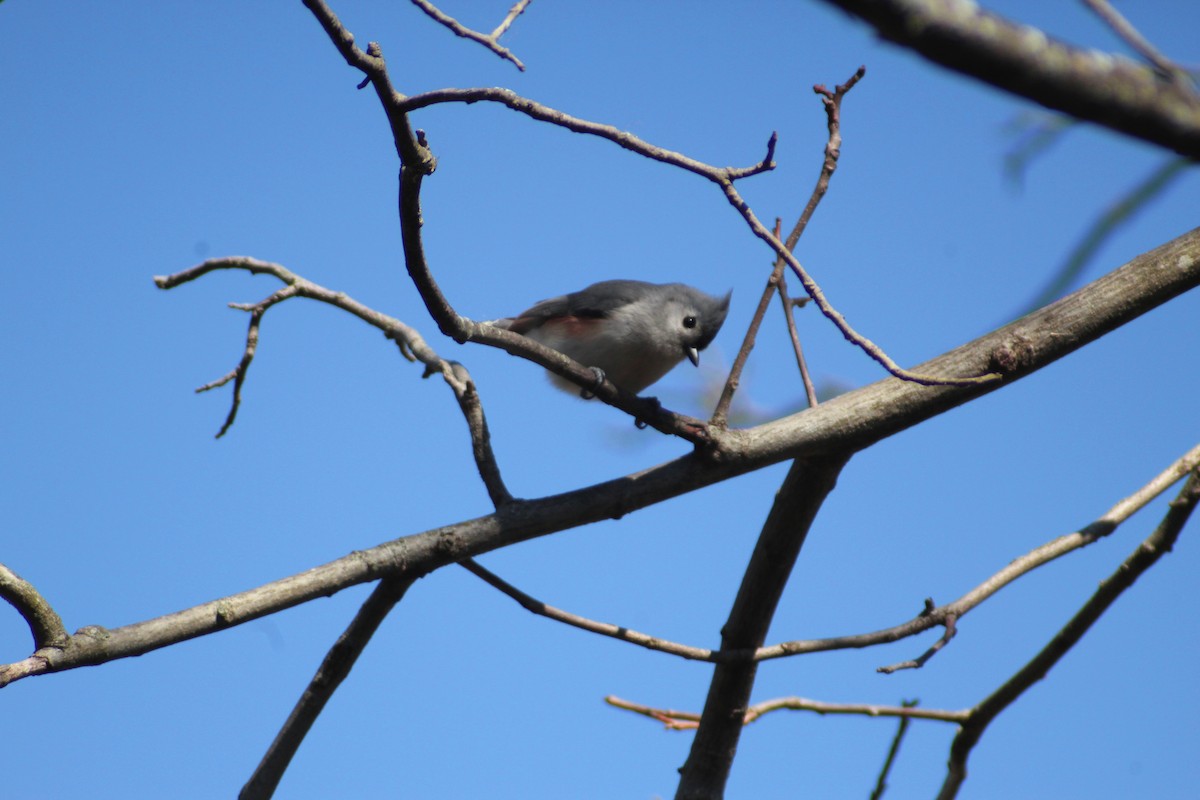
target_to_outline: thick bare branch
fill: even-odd
[[[971,0],[826,0],[832,4],[871,23],[882,36],[908,48],[934,62],[1046,106],[1175,151],[1196,160],[1200,158],[1200,96],[1174,82],[1160,80],[1153,70],[1119,56],[1076,48],[1053,39],[1038,29],[1018,24],[985,10]]]
[[[380,48],[377,43],[369,43],[366,53],[356,46],[353,34],[346,29],[324,0],[303,0],[304,4],[313,14],[348,65],[363,72],[366,77],[360,88],[369,84],[373,86],[387,116],[398,155],[405,166],[430,174],[436,169],[436,160],[413,131],[406,115],[399,105],[404,98],[392,86]]]
[[[896,380],[885,380],[840,396],[806,411],[744,431],[714,431],[713,450],[703,458],[693,453],[654,468],[564,494],[509,503],[496,513],[401,538],[255,589],[158,618],[114,629],[83,627],[62,647],[43,648],[38,655],[0,668],[0,685],[26,677],[134,656],[236,625],[360,584],[391,575],[421,574],[498,548],[565,529],[622,516],[661,501],[797,456],[853,452],[993,390],[997,385],[970,387],[922,387]],[[934,368],[965,368],[993,363],[1007,372],[1003,385],[1036,371],[1200,283],[1200,233],[1198,229],[1154,250],[1049,307],[962,346],[930,362]],[[160,280],[160,286],[176,285],[218,267],[207,262],[182,274]],[[384,316],[346,300],[347,308],[368,321]]]
[[[34,650],[60,645],[66,641],[68,636],[60,616],[34,586],[4,565],[0,563],[0,598],[12,605],[26,622],[29,627],[33,640]]]
[[[794,462],[778,492],[758,540],[722,632],[721,650],[756,649],[762,645],[776,608],[816,514],[832,490],[849,454],[804,459]],[[676,794],[677,800],[694,800],[722,798],[741,732],[757,670],[757,662],[721,663],[715,667],[699,725],[685,764],[680,768],[681,778]]]

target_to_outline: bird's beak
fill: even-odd
[[[695,347],[688,346],[684,348],[686,356],[694,366],[699,367],[699,353]]]

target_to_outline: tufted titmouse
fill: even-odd
[[[633,280],[612,280],[596,283],[580,291],[539,302],[515,318],[500,319],[491,323],[525,336],[562,353],[596,372],[599,384],[605,377],[629,392],[638,393],[658,380],[686,357],[698,367],[698,351],[705,349],[715,337],[726,318],[731,292],[719,299],[684,284],[655,284]],[[575,391],[577,387],[562,377],[550,374],[553,383],[564,390]]]

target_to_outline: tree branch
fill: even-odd
[[[61,618],[49,603],[33,585],[4,565],[0,563],[0,598],[12,605],[26,622],[30,629],[35,651],[43,648],[58,646],[66,642],[68,635]]]
[[[171,289],[219,270],[238,270],[256,274],[269,274],[286,285],[256,305],[230,304],[235,308],[250,311],[253,315],[241,364],[227,375],[198,389],[204,392],[236,378],[232,407],[218,437],[222,436],[233,423],[240,403],[240,389],[255,351],[262,315],[274,304],[293,297],[302,297],[319,301],[348,312],[383,332],[386,337],[396,342],[404,356],[417,359],[427,367],[423,377],[439,373],[453,392],[467,423],[477,469],[494,505],[498,507],[513,499],[504,484],[491,444],[489,429],[476,388],[467,370],[461,364],[443,359],[429,346],[416,330],[398,320],[371,309],[342,292],[336,292],[302,278],[281,265],[245,257],[230,257],[209,260],[170,276],[155,276],[155,284],[163,290]]]
[[[384,619],[413,583],[414,577],[384,578],[364,603],[355,617],[330,650],[252,775],[239,794],[240,800],[258,800],[271,797],[297,750],[328,701],[348,674]]]
[[[827,299],[819,286],[781,242],[762,224],[734,186],[735,181],[773,168],[776,135],[772,134],[764,160],[753,167],[738,169],[713,167],[678,153],[653,146],[625,131],[573,117],[499,88],[474,88],[470,89],[445,89],[414,96],[403,101],[399,107],[409,111],[439,103],[493,101],[537,119],[580,133],[590,134],[609,140],[630,151],[690,171],[715,183],[755,234],[785,260],[822,313],[850,341],[896,377],[928,386],[967,386],[991,383],[1000,379],[997,373],[948,377],[920,373],[902,368],[876,344],[855,330]],[[444,333],[460,341],[470,340],[500,346],[497,340],[490,340],[471,332],[471,328],[446,305],[444,309],[429,305]],[[573,374],[557,372],[574,380]],[[597,393],[606,402],[610,402],[605,395]]]
[[[347,31],[323,0],[305,0],[305,4],[314,14],[348,64],[366,73],[365,83],[373,85],[387,115],[401,165],[399,193],[399,217],[406,268],[430,314],[444,334],[460,343],[471,340],[497,347],[530,360],[585,387],[591,387],[596,378],[587,365],[580,365],[559,353],[511,332],[476,323],[456,313],[436,282],[426,259],[421,238],[422,218],[420,203],[422,178],[436,170],[436,160],[429,151],[422,131],[413,131],[406,112],[414,107],[420,107],[396,92],[390,83],[381,49],[377,43],[370,43],[365,53],[355,46],[353,35]],[[679,436],[699,446],[707,445],[708,439],[703,422],[664,411],[656,400],[638,398],[608,382],[592,391],[594,396],[665,433]],[[774,165],[765,163],[748,169],[722,171],[732,179],[747,176],[770,168]],[[767,162],[773,157],[775,140],[769,141]]]
[[[778,603],[816,514],[831,491],[849,455],[795,460],[778,492],[750,560],[722,633],[721,650],[756,649],[762,645]],[[705,705],[687,760],[680,769],[681,779],[676,794],[677,800],[697,800],[722,797],[742,729],[757,671],[757,662],[719,663],[714,671]]]
[[[925,709],[906,704],[899,707],[864,704],[844,704],[823,702],[799,697],[785,697],[762,702],[747,708],[742,724],[748,725],[768,713],[781,710],[807,711],[825,715],[855,715],[875,717],[897,717],[903,719],[923,719],[947,722],[961,722],[967,719],[968,711]],[[604,698],[605,702],[615,707],[658,720],[671,730],[689,730],[697,728],[701,715],[695,713],[668,709],[660,709],[635,703],[611,695]]]
[[[803,352],[795,320],[794,309],[807,303],[808,297],[798,301],[792,298],[788,291],[785,277],[781,272],[778,287],[778,294],[781,304],[786,324],[809,407],[815,407],[819,401]]]
[[[704,648],[693,647],[647,635],[621,626],[599,622],[550,606],[518,589],[480,565],[472,559],[465,559],[460,565],[515,601],[531,613],[584,630],[631,643],[653,650],[695,660],[712,661],[716,659],[714,651]]]
[[[775,166],[774,155],[778,136],[773,133],[767,144],[767,151],[762,161],[750,166],[741,168],[713,166],[679,153],[649,143],[633,134],[615,127],[576,117],[521,96],[508,89],[496,87],[478,87],[474,88],[447,88],[424,93],[405,98],[397,104],[400,111],[409,112],[444,103],[459,103],[494,102],[539,121],[546,122],[573,132],[602,138],[638,155],[688,171],[714,182],[738,180],[772,170]]]
[[[880,800],[886,791],[887,779],[899,750],[900,745],[907,731],[911,717],[902,716],[887,755],[869,800]],[[902,701],[902,708],[909,709],[917,706],[917,701]]]
[[[511,62],[521,71],[525,71],[525,66],[510,50],[499,44],[498,38],[532,0],[523,0],[514,7],[496,30],[491,34],[484,34],[466,27],[455,19],[445,14],[427,0],[410,0],[419,8],[430,17],[450,30],[458,36],[479,43],[503,59]]]
[[[461,565],[532,613],[588,631],[682,658],[713,663],[744,663],[834,650],[857,649],[899,641],[940,625],[946,628],[943,636],[919,658],[877,670],[887,674],[903,669],[921,667],[955,635],[957,621],[1006,586],[1037,568],[1109,535],[1119,526],[1194,469],[1200,468],[1200,447],[1199,443],[1131,495],[1121,500],[1100,517],[1081,530],[1055,539],[1014,560],[958,599],[938,608],[927,598],[925,610],[912,619],[892,627],[868,633],[813,640],[794,640],[755,649],[729,649],[713,650],[674,642],[617,625],[595,621],[549,605],[521,591],[471,559],[464,560]]]
[[[814,86],[814,92],[821,96],[827,117],[828,138],[824,150],[824,157],[817,181],[806,204],[784,246],[789,252],[793,251],[817,206],[827,191],[829,182],[836,168],[841,146],[840,121],[840,107],[842,98],[865,74],[865,67],[860,67],[847,82],[837,87],[835,92],[830,92],[822,86]],[[757,334],[772,294],[781,290],[786,263],[782,255],[777,255],[774,267],[733,364],[709,423],[721,428],[727,424],[728,411],[745,364],[754,345]],[[816,404],[807,375],[791,316],[785,299],[785,308],[788,312],[789,330],[792,336],[805,385],[809,392],[810,406]],[[775,237],[779,235],[779,223],[777,219]]]
[[[1149,63],[1164,77],[1176,82],[1181,89],[1194,91],[1194,86],[1188,73],[1164,55],[1137,31],[1135,27],[1106,0],[1082,0],[1094,12],[1122,39],[1136,52]]]
[[[513,23],[526,9],[533,0],[519,0],[510,9],[506,16],[489,36],[494,39],[499,39]]]
[[[794,457],[853,452],[1040,369],[1200,283],[1200,229],[1149,252],[1052,305],[934,359],[932,367],[954,369],[994,363],[1007,373],[1003,383],[971,387],[923,387],[890,379],[841,395],[815,408],[744,431],[713,431],[713,450],[702,457],[692,453],[656,467],[571,492],[528,501],[513,501],[493,514],[397,539],[260,587],[165,616],[109,630],[92,625],[76,632],[64,646],[45,648],[36,656],[0,668],[0,686],[21,678],[134,656],[242,623],[388,575],[420,575],[465,558],[558,531],[624,515],[656,503]],[[164,289],[216,267],[207,262],[183,274],[159,280]],[[365,308],[354,312],[365,319],[384,316]]]
[[[1113,574],[1102,582],[1095,593],[1037,655],[999,688],[971,710],[969,717],[962,725],[951,746],[947,775],[938,796],[939,800],[953,800],[967,775],[966,763],[971,751],[991,722],[1028,689],[1044,678],[1051,668],[1061,660],[1123,592],[1172,548],[1200,498],[1200,471],[1193,471],[1154,532],[1129,555]]]
[[[387,117],[398,156],[403,164],[430,175],[436,168],[436,160],[425,146],[418,141],[400,104],[404,99],[391,84],[381,50],[377,43],[369,43],[366,53],[356,46],[353,34],[348,31],[324,0],[303,0],[304,5],[310,10],[348,65],[363,72],[366,77],[360,88],[369,84],[373,86]]]
[[[912,50],[938,64],[1054,109],[1178,152],[1195,160],[1200,159],[1200,97],[1175,82],[1159,80],[1154,71],[1127,59],[1074,47],[1052,39],[1040,30],[1014,23],[967,0],[827,0],[827,2],[869,22],[883,37]]]
[[[1200,229],[1195,229],[1141,256],[1054,303],[914,368],[918,371],[935,374],[973,374],[995,371],[1005,376],[1001,381],[967,387],[927,386],[888,379],[838,397],[813,408],[742,432],[749,448],[795,452],[798,445],[807,453],[824,451],[827,437],[838,439],[838,446],[857,446],[861,434],[862,447],[911,426],[909,418],[912,413],[937,414],[1024,377],[1200,283]],[[839,416],[851,407],[869,421],[860,431],[823,431],[827,414]]]
[[[860,648],[897,641],[940,625],[949,626],[1019,577],[1068,553],[1091,544],[1111,534],[1119,526],[1190,472],[1200,466],[1200,443],[1131,495],[1118,502],[1102,516],[1078,531],[1055,539],[1016,559],[956,600],[936,608],[931,600],[926,600],[926,608],[913,619],[893,627],[869,633],[815,640],[785,642],[758,650],[754,657],[760,660],[841,649]],[[954,634],[950,633],[919,659],[922,665]],[[880,668],[881,673],[895,671],[898,666]],[[905,662],[905,667],[920,666],[914,662]]]

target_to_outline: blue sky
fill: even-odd
[[[621,413],[553,391],[533,365],[439,336],[402,269],[395,209],[396,160],[379,106],[300,4],[190,3],[103,5],[8,1],[0,7],[0,261],[4,287],[0,560],[42,589],[72,630],[91,624],[115,627],[244,590],[390,539],[489,512],[457,406],[441,381],[425,381],[375,332],[334,309],[294,300],[269,312],[236,427],[216,442],[229,392],[191,393],[238,362],[247,319],[224,304],[260,300],[277,287],[270,279],[225,273],[164,293],[150,280],[212,256],[242,254],[273,261],[416,326],[440,353],[466,363],[479,386],[509,489],[532,498],[626,474],[687,452],[685,444],[633,427]],[[526,74],[432,23],[407,3],[335,3],[358,41],[379,40],[401,92],[495,84],[714,164],[751,165],[777,130],[779,169],[740,186],[760,218],[794,220],[817,177],[825,117],[809,86],[842,82],[862,63],[869,73],[844,103],[842,165],[797,254],[851,323],[910,366],[1009,320],[1042,286],[1098,214],[1163,161],[1162,151],[1082,126],[1036,163],[1019,189],[1003,173],[1010,120],[1035,108],[882,43],[864,26],[818,3],[537,3],[504,38],[529,67]],[[768,640],[864,632],[909,619],[928,595],[946,603],[1035,545],[1088,523],[1196,443],[1198,296],[1193,292],[1022,382],[877,445],[853,459],[809,538]],[[603,705],[608,693],[654,706],[699,710],[711,670],[535,618],[456,567],[420,580],[386,623],[297,754],[278,797],[670,797],[691,737]],[[772,259],[714,188],[693,176],[491,106],[434,107],[414,117],[441,161],[424,188],[425,242],[435,274],[460,313],[487,320],[607,277],[682,282],[735,297],[727,324],[698,371],[685,364],[653,388],[669,407],[704,416],[701,393],[733,356]],[[8,796],[231,797],[247,778],[323,655],[369,591],[365,586],[230,631],[122,662],[19,682],[0,692],[0,769]],[[1189,529],[1174,552],[1137,584],[1053,672],[996,722],[974,754],[963,797],[1191,797],[1200,781],[1195,592],[1199,550]],[[626,517],[522,544],[480,561],[534,596],[577,613],[699,646],[713,646],[784,467],[778,466]],[[1158,522],[1161,500],[1100,545],[1035,573],[965,618],[953,643],[924,669],[880,677],[874,667],[919,655],[937,634],[883,648],[772,662],[761,668],[754,696],[954,707],[971,705],[1026,661]],[[746,729],[729,787],[729,797],[866,797],[895,728],[891,721],[776,713]],[[1092,277],[1196,226],[1200,179],[1187,173],[1101,249]],[[794,408],[802,394],[781,320],[770,316],[748,370],[745,395],[766,414]],[[930,797],[941,781],[951,727],[917,721],[905,741],[888,797]],[[798,321],[816,378],[858,387],[883,375],[813,312]],[[1200,6],[1158,1],[1129,7],[1134,23],[1169,55],[1193,63]],[[1011,2],[989,6],[1088,47],[1120,47],[1079,5]],[[0,661],[26,657],[29,634],[16,614],[0,611]],[[510,3],[461,2],[444,10],[489,31]]]

